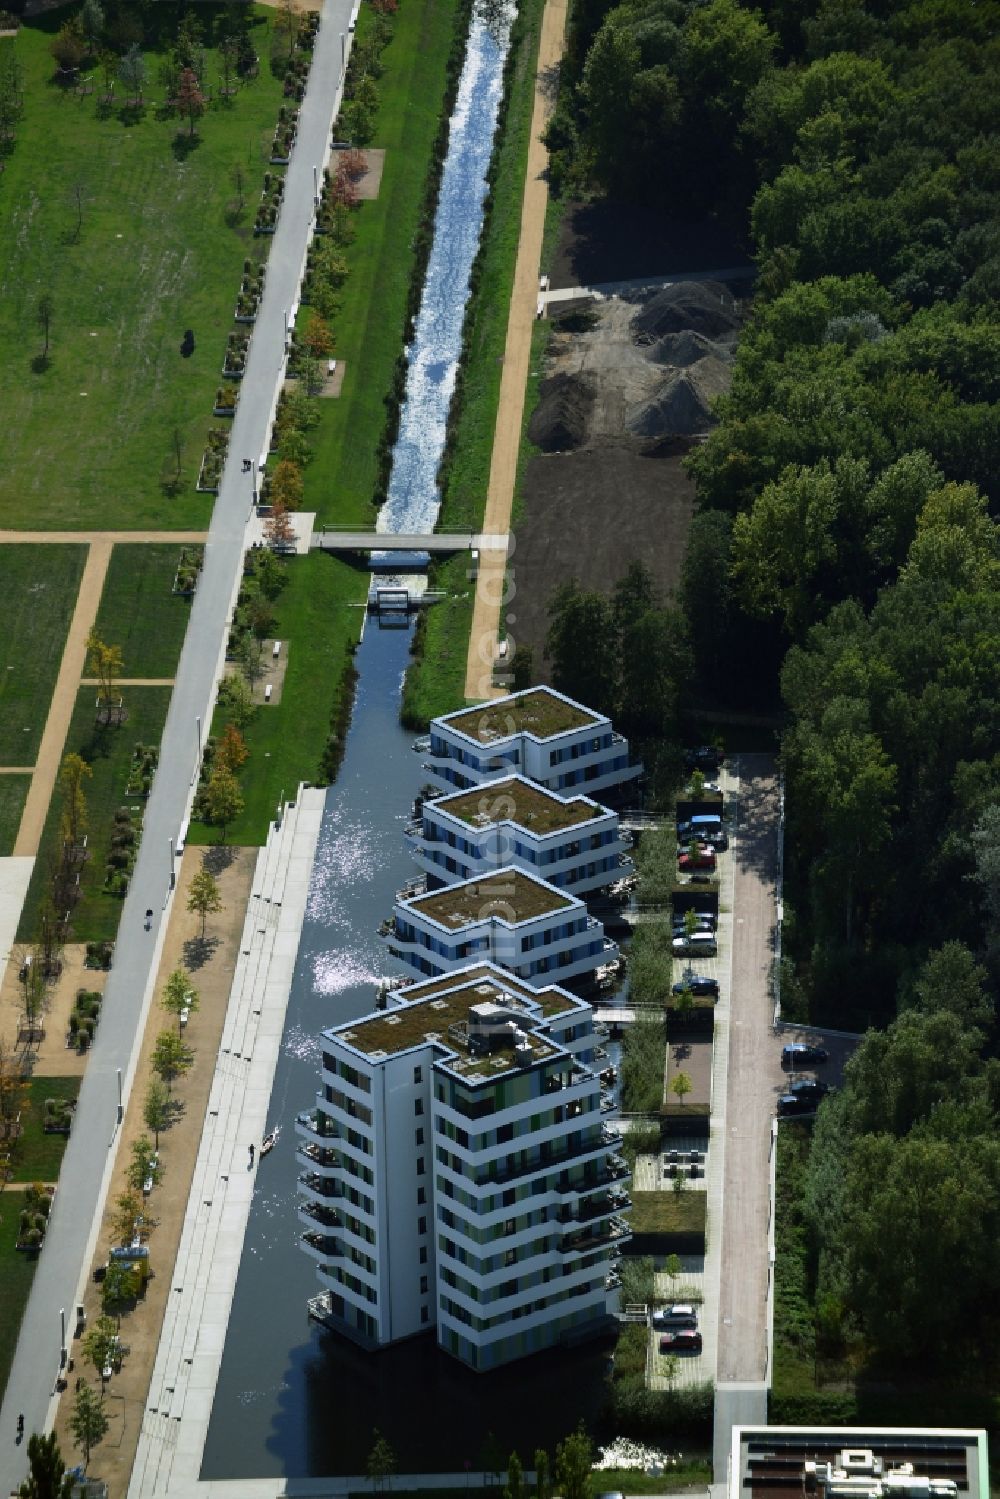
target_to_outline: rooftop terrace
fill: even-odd
[[[471,826],[481,828],[508,820],[534,832],[544,834],[578,825],[601,815],[604,809],[585,798],[564,799],[520,777],[514,776],[441,798],[437,805]]]
[[[477,982],[466,981],[461,987],[434,997],[428,996],[395,1009],[360,1020],[333,1034],[368,1056],[396,1054],[424,1044],[437,1044],[457,1055],[448,1065],[464,1077],[477,1081],[500,1075],[515,1066],[513,1046],[507,1044],[499,1045],[487,1054],[472,1054],[460,1034],[451,1033],[451,1027],[467,1027],[471,1008],[484,1003],[493,1003],[520,1011],[519,1023],[527,1038],[534,1063],[559,1054],[552,1043],[532,1032],[531,1027],[537,1021],[523,1002],[504,990],[494,979],[484,979]]]
[[[509,1001],[509,997],[528,999],[538,1004],[545,1019],[576,1009],[590,1011],[589,1005],[553,984],[539,991],[506,970],[499,979],[495,967],[486,963],[408,984],[398,996],[409,1001],[428,999],[463,986],[486,982],[493,984]]]
[[[510,922],[523,922],[570,906],[575,903],[554,889],[515,868],[508,867],[484,878],[456,884],[404,902],[405,908],[428,917],[452,930],[495,916]]]
[[[527,732],[541,740],[600,721],[600,715],[564,699],[547,689],[541,687],[484,703],[474,708],[446,717],[447,724],[483,744],[490,744],[521,732]]]

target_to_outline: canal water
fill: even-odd
[[[202,1467],[202,1479],[363,1474],[375,1427],[391,1442],[402,1472],[481,1471],[503,1462],[516,1447],[529,1466],[537,1446],[552,1447],[584,1418],[597,1425],[607,1350],[593,1347],[541,1356],[479,1377],[437,1350],[432,1334],[372,1356],[307,1320],[306,1302],[320,1289],[313,1264],[298,1248],[294,1115],[311,1105],[319,1084],[321,1030],[371,1010],[376,980],[394,969],[376,933],[400,885],[415,872],[401,835],[422,780],[420,759],[398,721],[400,694],[411,641],[411,627],[382,628],[371,618],[357,654],[358,687],[342,766],[327,801],[269,1111],[269,1126],[280,1130],[276,1147],[260,1165]],[[477,247],[507,41],[476,17],[472,23],[453,119],[424,294],[408,359],[408,386],[380,530],[432,530],[438,507],[436,478],[455,381],[469,276]]]

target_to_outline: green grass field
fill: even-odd
[[[279,704],[260,707],[244,734],[250,754],[239,779],[246,809],[226,831],[226,842],[239,845],[263,843],[282,792],[290,799],[301,781],[320,782],[320,763],[331,728],[331,718],[341,699],[343,674],[361,629],[362,604],[367,595],[368,575],[328,555],[316,552],[288,562],[288,582],[275,604],[275,638],[281,639],[288,662]],[[219,842],[220,829],[192,821],[187,841],[202,844]],[[226,722],[225,712],[216,713],[212,733],[220,734]]]
[[[12,854],[26,799],[30,785],[31,777],[26,775],[0,775],[0,857],[6,857]]]
[[[33,1256],[17,1252],[15,1248],[20,1213],[26,1205],[24,1192],[8,1189],[0,1193],[0,1284],[2,1291],[0,1298],[0,1400],[4,1393],[36,1262]]]
[[[187,527],[207,521],[212,500],[194,490],[244,257],[255,249],[250,228],[282,92],[268,65],[271,12],[254,7],[254,38],[262,69],[227,108],[214,103],[198,125],[199,144],[189,152],[174,149],[181,122],[156,116],[165,92],[157,77],[162,47],[176,35],[177,4],[144,7],[147,105],[140,119],[98,118],[97,93],[82,100],[53,82],[52,37],[76,6],[34,17],[0,48],[15,51],[25,72],[25,110],[0,183],[0,211],[5,227],[0,252],[0,400],[5,416],[4,466],[0,480],[0,525],[39,529]],[[53,300],[48,367],[38,364],[45,343],[35,310],[43,293]],[[161,481],[172,473],[175,429],[182,445],[182,483],[176,498],[168,498]],[[231,174],[238,163],[246,175],[246,206],[234,223],[238,199]],[[209,33],[225,8],[208,2],[197,7],[198,19]],[[178,352],[186,328],[195,332],[195,351],[187,360]]]
[[[33,766],[42,735],[87,554],[87,547],[74,545],[19,544],[0,547],[0,596],[5,600],[4,625],[0,647],[0,765]]]
[[[72,941],[114,940],[121,911],[121,900],[103,889],[114,811],[126,803],[125,791],[133,749],[137,742],[159,744],[170,696],[170,688],[126,688],[123,695],[130,718],[121,728],[97,727],[94,721],[95,688],[80,688],[64,751],[76,751],[92,765],[93,777],[84,784],[88,810],[90,856],[81,879],[83,894],[71,917]],[[59,836],[60,798],[56,794],[50,804],[40,846],[18,932],[18,941],[30,941],[36,936],[39,901],[48,888]]]
[[[387,151],[378,199],[363,203],[355,214],[356,238],[345,254],[350,269],[333,329],[337,356],[347,365],[341,397],[321,403],[323,415],[311,439],[314,454],[305,474],[306,508],[318,510],[318,521],[369,524],[373,518],[372,501],[378,475],[378,446],[386,423],[385,403],[403,341],[408,294],[414,265],[414,245],[432,147],[437,132],[446,81],[446,66],[455,18],[454,0],[405,0],[394,18],[394,35],[384,54],[385,71],[378,84],[380,100],[373,146]],[[359,24],[361,37],[371,14],[363,7]]]
[[[12,1160],[13,1180],[17,1182],[36,1182],[51,1183],[57,1180],[67,1137],[57,1134],[46,1134],[43,1129],[45,1100],[49,1097],[69,1102],[77,1097],[81,1079],[77,1077],[53,1077],[34,1076],[29,1083],[29,1102],[27,1108],[22,1110],[22,1132],[16,1145]]]
[[[113,549],[95,628],[103,639],[122,646],[125,677],[172,677],[175,671],[190,613],[191,601],[171,591],[181,550],[180,544],[117,544]]]

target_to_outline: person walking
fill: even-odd
[[[254,1165],[255,1153],[255,1147],[252,1142],[249,1146],[249,1168],[252,1169]]]

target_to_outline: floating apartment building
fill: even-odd
[[[429,889],[486,875],[511,864],[577,896],[603,890],[632,872],[615,812],[584,796],[564,796],[515,774],[473,788],[422,802],[419,816],[406,828],[406,837],[416,863],[425,872]]]
[[[621,797],[642,774],[642,765],[631,761],[627,739],[613,730],[610,719],[547,687],[536,687],[438,717],[431,722],[428,740],[419,742],[426,755],[422,765],[435,789],[443,791],[466,789],[514,772],[555,792],[582,790]]]
[[[440,1347],[476,1371],[486,1370],[603,1328],[617,1299],[615,1261],[628,1237],[627,1163],[615,1152],[617,1138],[602,1122],[601,1081],[591,1065],[595,1043],[591,1007],[553,984],[535,991],[493,965],[480,963],[385,995],[390,1007],[323,1032],[322,1089],[313,1112],[298,1115],[302,1249],[315,1260],[323,1292],[309,1303],[311,1315],[372,1350],[434,1328]]]
[[[496,963],[536,986],[548,980],[594,982],[597,970],[618,961],[618,945],[605,937],[603,925],[589,914],[582,900],[511,865],[485,876],[422,892],[400,891],[391,916],[383,925],[382,933],[393,956],[421,975],[435,975],[458,969],[480,959]]]

